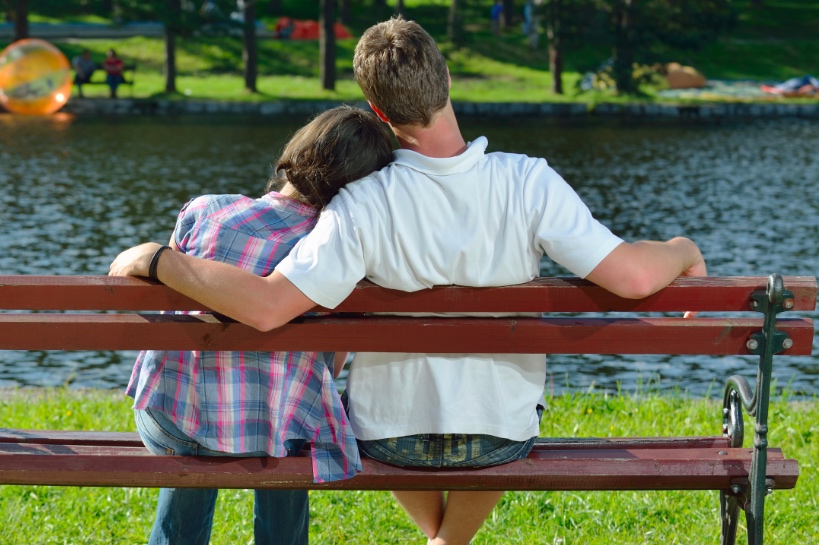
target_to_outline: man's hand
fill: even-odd
[[[148,242],[131,248],[119,254],[115,259],[110,266],[108,276],[137,276],[148,277],[148,273],[151,259],[154,254],[161,245],[153,242]]]
[[[696,261],[684,271],[681,274],[681,276],[707,276],[707,272],[706,265],[700,253],[699,259]],[[686,318],[694,318],[699,313],[696,311],[685,311],[683,317]]]

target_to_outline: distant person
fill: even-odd
[[[117,87],[124,82],[123,72],[124,68],[124,63],[117,55],[114,49],[109,49],[106,58],[103,63],[103,68],[106,73],[106,82],[110,90],[110,98],[117,98]]]
[[[92,76],[97,67],[97,63],[92,60],[90,51],[88,49],[84,49],[80,55],[75,56],[72,60],[72,66],[75,72],[74,84],[77,85],[79,96],[83,97],[82,85],[90,82]]]
[[[501,24],[501,19],[503,12],[503,5],[501,0],[495,0],[491,8],[490,13],[490,20],[492,33],[497,36],[500,34]]]
[[[527,36],[530,48],[533,50],[537,50],[539,43],[539,18],[537,12],[537,7],[541,5],[543,0],[526,0],[523,11],[524,15],[523,28],[523,33]]]
[[[330,371],[339,374],[347,354],[299,352],[153,351],[139,353],[126,393],[133,398],[137,428],[147,448],[155,454],[214,456],[294,456],[309,442],[316,482],[324,482],[352,477],[362,469],[356,442]],[[391,159],[391,141],[382,123],[370,112],[345,106],[323,112],[293,136],[276,164],[276,173],[263,197],[254,199],[240,195],[206,195],[189,200],[180,213],[167,250],[236,265],[259,276],[266,276],[315,225],[320,211],[344,185],[387,165]],[[210,538],[218,489],[162,488],[149,545],[182,545],[207,544]],[[256,545],[306,545],[308,536],[308,495],[306,490],[256,490],[254,506],[254,533]]]

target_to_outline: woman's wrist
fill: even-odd
[[[158,267],[160,258],[164,251],[172,249],[167,245],[162,245],[156,250],[152,256],[149,264],[148,273],[148,277],[152,280],[159,281],[158,276]]]

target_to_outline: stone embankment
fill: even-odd
[[[593,105],[574,103],[476,103],[455,102],[453,106],[459,115],[489,117],[576,117],[589,116],[610,117],[707,119],[736,118],[796,117],[819,118],[819,101],[802,103],[712,103],[695,105],[643,104],[618,104],[604,103]],[[128,99],[101,99],[72,99],[61,111],[78,115],[174,115],[195,114],[258,115],[265,116],[288,115],[311,115],[339,105],[338,101],[289,101],[243,102],[184,100]],[[364,101],[352,104],[361,107],[367,107]]]

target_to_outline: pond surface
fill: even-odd
[[[664,239],[687,235],[700,244],[712,275],[816,275],[819,270],[819,127],[814,121],[795,119],[688,123],[676,120],[655,121],[527,119],[491,120],[461,119],[461,127],[467,139],[488,135],[491,151],[504,150],[545,157],[578,192],[599,219],[627,240]],[[113,257],[122,249],[147,240],[168,240],[180,206],[191,197],[206,193],[261,194],[283,143],[306,119],[186,117],[36,118],[0,115],[0,269],[3,274],[105,274]],[[754,378],[756,362],[753,357],[561,356],[549,357],[550,385],[555,391],[597,389],[633,391],[638,388],[679,389],[694,395],[721,395],[724,378],[736,372]],[[0,353],[0,386],[67,385],[116,389],[127,384],[135,352],[15,352]],[[778,386],[800,395],[814,395],[819,385],[819,366],[812,357],[792,357],[776,360],[774,373]],[[544,275],[569,274],[551,262],[543,263]]]

